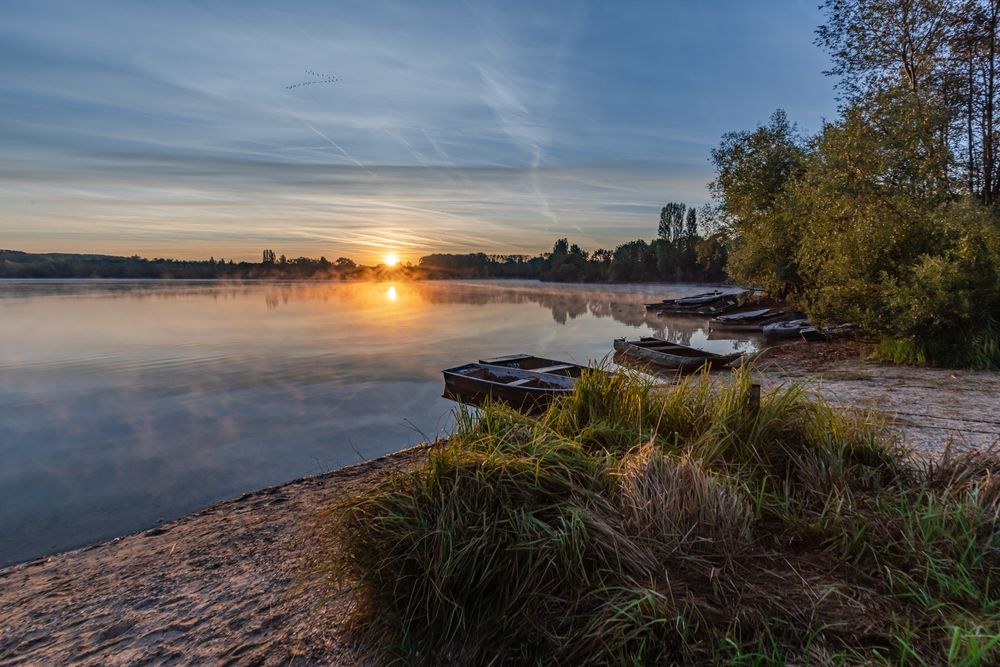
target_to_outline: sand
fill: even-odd
[[[924,456],[938,456],[949,443],[955,450],[985,449],[1000,443],[1000,373],[993,372],[895,366],[867,361],[868,347],[852,341],[836,341],[827,343],[787,343],[776,346],[764,353],[758,361],[763,386],[792,382],[805,382],[809,388],[835,404],[876,410],[888,418],[892,427],[900,432],[906,444]]]
[[[416,448],[360,465],[270,488],[222,503],[142,533],[0,570],[0,664],[241,664],[252,665],[327,664],[350,665],[371,663],[370,651],[353,643],[344,625],[351,599],[346,594],[323,600],[321,587],[302,585],[308,556],[319,527],[320,510],[394,471],[422,462],[427,448]],[[847,343],[780,344],[760,358],[760,381],[766,386],[801,380],[834,402],[874,407],[888,416],[911,444],[927,455],[937,455],[950,443],[956,448],[988,447],[1000,440],[1000,374],[893,367],[863,361],[861,346]]]
[[[364,664],[364,651],[349,640],[342,624],[351,601],[344,596],[323,600],[320,588],[301,585],[310,541],[315,539],[321,510],[390,472],[423,461],[427,448],[415,448],[363,464],[255,492],[137,534],[0,570],[0,664],[239,664],[251,665]]]

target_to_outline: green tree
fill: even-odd
[[[718,203],[718,211],[723,224],[731,229],[735,243],[726,269],[734,279],[745,284],[760,286],[779,296],[791,295],[800,287],[796,258],[799,232],[797,221],[787,203],[787,186],[802,175],[805,149],[794,125],[789,122],[784,111],[778,110],[773,113],[768,123],[753,130],[727,133],[711,155],[717,176],[709,185],[710,191]]]

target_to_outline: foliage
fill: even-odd
[[[994,454],[949,455],[934,464],[922,464],[893,442],[871,415],[839,412],[793,385],[763,393],[759,410],[750,409],[750,374],[745,369],[720,386],[701,376],[659,389],[635,374],[586,374],[574,392],[534,419],[493,404],[476,413],[461,410],[455,434],[432,449],[427,464],[365,491],[336,510],[324,558],[332,585],[357,587],[356,628],[369,633],[390,658],[406,663],[669,664],[985,664],[1000,661],[1000,460]]]
[[[545,255],[540,268],[540,279],[558,282],[596,282],[603,281],[626,282],[663,281],[719,281],[726,280],[724,236],[716,234],[704,249],[703,257],[698,255],[698,245],[707,240],[700,237],[697,210],[680,203],[669,202],[661,210],[657,238],[650,242],[640,239],[621,244],[612,251],[601,249],[589,254],[565,238],[557,240],[551,253]]]
[[[1000,3],[971,0],[827,0],[827,23],[819,29],[819,43],[831,52],[843,97],[840,117],[809,138],[801,138],[780,111],[755,131],[728,133],[713,154],[717,177],[710,187],[733,241],[727,271],[738,281],[757,285],[798,302],[815,320],[857,323],[868,333],[881,338],[878,356],[899,361],[996,368],[991,351],[996,341],[990,318],[1000,307],[1000,213],[996,208],[1000,169],[994,156],[998,148],[995,73],[1000,22]]]
[[[419,258],[419,267],[425,271],[428,277],[440,279],[459,278],[538,278],[542,258],[533,258],[522,255],[491,255],[483,253],[457,254],[448,254],[438,253]]]
[[[425,276],[409,264],[392,268],[359,266],[352,260],[342,257],[331,263],[326,257],[317,258],[276,256],[273,250],[263,250],[261,263],[210,258],[209,260],[182,260],[161,258],[147,259],[136,256],[126,257],[104,255],[57,253],[39,254],[0,249],[0,278],[24,278],[37,279],[62,278],[162,279],[272,279],[365,280],[417,278]]]
[[[718,202],[722,217],[730,226],[737,241],[730,254],[726,270],[736,281],[761,287],[778,296],[786,296],[794,290],[798,281],[794,252],[798,235],[797,221],[786,205],[786,186],[801,174],[804,150],[795,126],[789,122],[784,112],[779,110],[773,114],[768,124],[749,131],[727,133],[711,155],[717,176],[709,187]]]

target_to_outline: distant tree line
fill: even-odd
[[[260,263],[210,258],[206,260],[186,260],[59,253],[36,254],[0,249],[0,278],[213,279],[336,279],[343,280],[393,278],[426,279],[536,279],[559,282],[721,281],[726,279],[727,250],[723,233],[700,237],[697,210],[678,203],[668,203],[661,210],[657,238],[648,242],[641,239],[624,243],[612,250],[585,251],[564,237],[556,241],[551,252],[538,255],[473,253],[465,254],[437,253],[421,257],[416,265],[365,267],[344,256],[330,262],[327,258],[288,258],[270,249],[262,250]]]
[[[479,253],[459,254],[446,254],[438,253],[419,258],[418,266],[426,277],[433,279],[464,279],[487,278],[522,279],[536,279],[540,276],[541,256],[534,257],[512,254],[508,255]]]
[[[390,268],[382,266],[370,267],[360,266],[349,258],[341,257],[331,262],[325,256],[318,259],[304,257],[290,258],[268,249],[263,251],[261,263],[210,258],[206,260],[184,260],[160,258],[148,259],[137,256],[128,257],[90,254],[48,253],[31,253],[9,250],[0,250],[0,278],[42,279],[50,278],[159,279],[377,279],[384,277],[421,277],[416,267],[405,265]]]
[[[727,253],[723,236],[719,234],[700,237],[697,210],[682,203],[670,202],[661,209],[657,238],[649,242],[639,239],[621,244],[613,250],[599,249],[589,253],[564,238],[557,240],[551,253],[545,255],[540,267],[540,279],[556,282],[722,281],[727,278],[725,268]]]

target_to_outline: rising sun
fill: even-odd
[[[396,265],[399,261],[398,256],[394,253],[387,253],[384,257],[384,264],[391,267]]]

